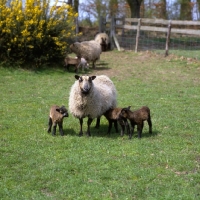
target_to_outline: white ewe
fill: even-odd
[[[116,100],[116,89],[113,83],[108,77],[104,75],[98,76],[82,76],[74,75],[77,80],[72,86],[71,88],[69,100],[69,109],[73,116],[74,116],[79,119],[80,123],[80,130],[79,135],[81,136],[83,135],[82,126],[83,122],[83,118],[88,117],[88,121],[87,124],[88,126],[87,131],[87,135],[90,136],[90,126],[94,118],[97,118],[97,127],[99,126],[100,120],[101,115],[102,115],[108,110],[112,108],[115,108],[117,103]]]
[[[83,57],[88,63],[91,62],[94,69],[95,67],[96,61],[100,59],[100,55],[102,51],[101,52],[101,48],[100,44],[93,40],[89,41],[85,41],[80,43],[78,42],[76,42],[70,45],[70,47],[71,51],[75,53],[79,59],[80,58]]]
[[[95,39],[94,40],[101,45],[102,51],[106,51],[109,50],[110,41],[108,35],[105,33],[98,33],[95,37]]]

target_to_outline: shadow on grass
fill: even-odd
[[[159,131],[155,130],[153,130],[151,135],[148,131],[146,131],[142,132],[142,138],[145,138],[154,137],[158,135]],[[133,138],[138,138],[138,135],[136,131],[135,131],[132,137]]]
[[[95,125],[94,125],[90,127],[91,137],[103,137],[112,139],[116,139],[122,136],[120,135],[121,131],[121,129],[118,125],[119,132],[118,133],[116,132],[114,127],[112,127],[110,134],[107,133],[108,129],[108,125],[100,125],[100,127],[99,129],[95,128]],[[150,133],[145,131],[145,132],[142,133],[142,138],[147,138],[154,137],[158,135],[159,131],[155,130],[154,129],[151,135]],[[67,135],[80,137],[79,135],[79,132],[76,132],[72,129],[64,129],[64,135]],[[136,131],[135,131],[132,137],[132,139],[136,139],[138,136]],[[129,139],[129,137],[127,132],[126,129],[123,138],[125,138]],[[83,130],[83,136],[80,136],[83,137],[87,137],[86,132],[86,130]]]
[[[63,128],[64,135],[62,136],[68,136],[66,135],[74,136],[78,136],[78,132],[77,134],[73,129],[67,128]],[[61,136],[59,132],[59,130],[57,126],[56,133],[55,137],[60,136]],[[51,136],[52,136],[52,131],[51,133],[45,132],[48,134]]]

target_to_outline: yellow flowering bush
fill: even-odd
[[[50,4],[50,0],[26,0],[25,2],[22,0],[13,0],[8,4],[7,0],[0,0],[0,54],[1,60],[6,58],[12,61],[19,61],[23,62],[28,61],[44,60],[55,59],[59,57],[64,55],[68,44],[69,39],[75,36],[75,18],[79,15],[74,12],[72,7],[64,3],[60,6],[57,6],[58,2],[57,0],[52,7]]]

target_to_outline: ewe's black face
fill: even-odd
[[[92,86],[92,81],[97,77],[95,76],[81,76],[75,75],[75,77],[79,82],[79,86],[81,90],[82,93],[86,95],[89,94],[90,90]]]

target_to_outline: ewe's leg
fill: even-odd
[[[83,118],[81,118],[79,119],[80,125],[80,129],[79,136],[83,136],[82,126],[83,124]]]
[[[93,60],[93,68],[95,69],[96,68],[96,64],[97,58],[94,62]]]
[[[52,132],[51,131],[52,123],[52,119],[49,117],[48,129],[48,133]]]
[[[90,131],[90,126],[93,120],[92,118],[88,118],[87,126],[88,126],[86,134],[88,135],[86,136],[91,136]]]
[[[93,69],[95,69],[95,61],[93,61],[92,66],[93,64]]]
[[[96,127],[98,129],[100,126],[100,117],[97,117],[95,129]]]

